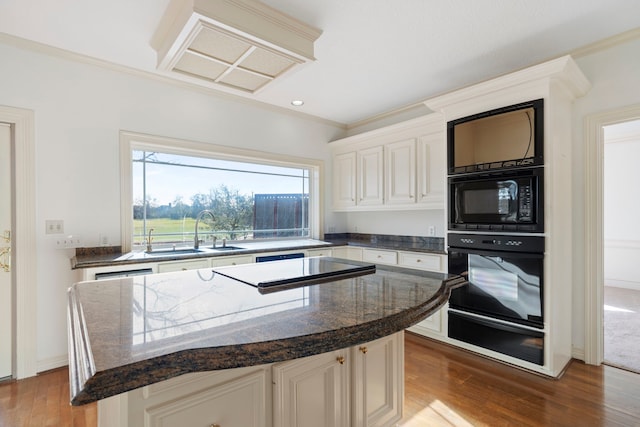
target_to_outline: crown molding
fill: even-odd
[[[74,62],[85,64],[155,81],[176,87],[227,100],[244,104],[256,108],[311,121],[345,130],[347,124],[277,106],[239,95],[181,80],[153,72],[141,70],[56,47],[25,39],[5,33],[0,32],[0,43],[49,56]]]

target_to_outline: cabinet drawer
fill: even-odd
[[[195,269],[206,268],[210,266],[209,259],[199,259],[201,260],[180,261],[174,262],[170,262],[162,263],[158,264],[158,272],[161,273],[165,272],[182,271]]]
[[[211,263],[212,267],[226,266],[253,263],[253,255],[243,255],[241,256],[228,256],[217,258],[212,258]]]
[[[371,262],[385,264],[389,264],[393,265],[397,264],[397,252],[395,251],[380,250],[372,249],[363,249],[363,262]]]
[[[163,426],[168,427],[198,426],[207,426],[211,425],[230,426],[266,427],[266,389],[267,379],[264,370],[256,373],[192,394],[145,409],[145,427]]]
[[[332,255],[332,249],[326,248],[328,249],[312,249],[307,251],[307,255],[310,257],[320,256],[324,256],[331,257]]]
[[[442,257],[438,255],[419,253],[411,253],[399,252],[399,265],[406,267],[439,272],[442,272]]]

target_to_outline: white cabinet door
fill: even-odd
[[[348,358],[348,349],[331,352],[274,365],[272,373],[274,385],[274,409],[273,413],[274,427],[340,427],[349,425],[349,400],[350,364]]]
[[[341,208],[352,207],[356,205],[356,152],[350,152],[335,155],[333,159],[333,200],[334,208]]]
[[[210,262],[208,258],[203,259],[179,261],[173,262],[164,262],[158,264],[158,272],[160,273],[178,271],[183,271],[210,267]]]
[[[446,140],[444,131],[422,136],[418,139],[417,148],[418,164],[417,168],[418,186],[418,193],[417,202],[426,205],[432,208],[444,209],[445,197],[446,161],[445,145],[446,147]]]
[[[404,346],[404,336],[401,332],[352,348],[354,397],[353,403],[352,426],[392,426],[402,418],[403,392],[404,376],[403,372]]]
[[[363,206],[382,205],[384,201],[383,194],[383,146],[379,146],[357,151],[358,165],[358,195],[357,204]]]
[[[415,196],[416,192],[416,143],[415,139],[409,139],[392,143],[385,145],[385,180],[386,184],[385,199],[385,204],[413,204],[416,200]]]

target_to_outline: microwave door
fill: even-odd
[[[456,219],[456,223],[482,223],[486,224],[497,223],[514,223],[517,219],[517,205],[518,183],[512,180],[505,181],[484,181],[464,183],[458,184],[455,191]]]

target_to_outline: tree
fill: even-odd
[[[208,194],[197,194],[192,197],[192,212],[194,218],[201,211],[205,209],[212,210],[215,219],[210,223],[214,232],[224,232],[225,234],[217,237],[227,237],[231,239],[237,239],[243,230],[249,230],[252,228],[253,212],[253,199],[251,195],[243,195],[238,190],[231,189],[222,183],[216,188],[211,188]],[[204,221],[210,221],[206,217]]]

